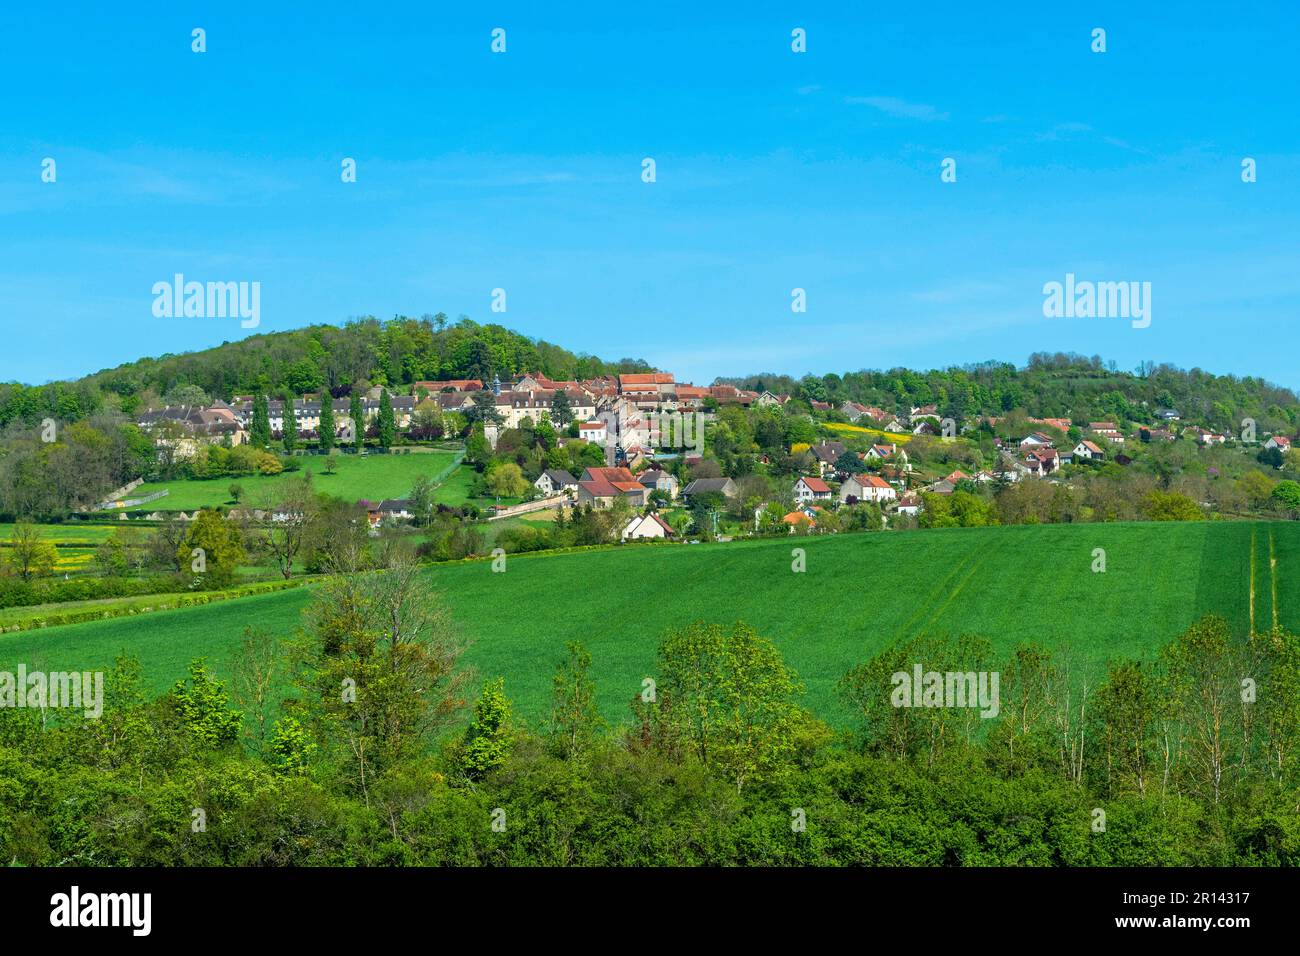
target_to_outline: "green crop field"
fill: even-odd
[[[485,677],[501,675],[522,716],[537,722],[547,714],[552,673],[568,640],[581,639],[592,654],[602,710],[610,720],[622,721],[643,677],[652,676],[655,646],[666,629],[688,622],[746,620],[775,642],[806,684],[806,705],[835,724],[844,720],[833,686],[843,673],[896,638],[919,633],[980,633],[1003,652],[1028,639],[1071,651],[1077,665],[1099,668],[1111,656],[1148,657],[1201,614],[1217,611],[1239,629],[1280,625],[1300,630],[1300,524],[1296,523],[1208,522],[1062,525],[842,535],[708,545],[628,546],[593,552],[509,557],[506,573],[493,573],[487,560],[435,567],[429,571],[465,638],[473,643],[465,658]],[[160,692],[181,676],[189,658],[206,655],[218,673],[227,674],[243,627],[251,625],[287,635],[298,625],[310,588],[186,609],[0,636],[0,670],[22,662],[49,670],[104,668],[121,649],[139,656],[152,686]],[[791,550],[806,548],[806,573],[791,572]],[[1105,550],[1106,573],[1091,571],[1097,548]]]
[[[507,506],[521,503],[522,498],[509,497],[497,498],[471,495],[471,486],[476,475],[472,467],[462,466],[446,478],[437,489],[434,496],[436,502],[453,507],[459,507],[468,504],[483,508],[496,504]]]
[[[324,459],[319,456],[299,457],[303,469],[274,476],[227,477],[209,480],[181,480],[143,484],[129,495],[132,499],[165,490],[169,493],[164,497],[137,507],[149,510],[190,510],[203,507],[234,506],[229,491],[231,484],[240,484],[244,490],[243,502],[255,505],[259,498],[290,477],[299,477],[310,469],[316,487],[323,492],[351,501],[362,499],[378,500],[405,497],[418,477],[422,475],[437,478],[454,462],[454,452],[437,452],[425,454],[370,455],[338,455],[336,474],[324,474]],[[448,479],[454,480],[460,469]]]

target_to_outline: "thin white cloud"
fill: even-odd
[[[947,120],[950,115],[946,112],[939,112],[933,105],[909,102],[893,96],[875,96],[859,97],[852,96],[844,98],[848,105],[866,105],[894,117],[912,119],[928,122]]]
[[[957,283],[952,285],[912,293],[912,299],[920,303],[950,305],[950,304],[991,299],[1005,294],[1008,290],[1004,284],[993,282],[975,280]]]
[[[1056,124],[1046,131],[1036,134],[1036,138],[1041,141],[1057,141],[1069,138],[1072,134],[1080,134],[1093,132],[1093,127],[1087,123],[1075,121],[1068,121]]]

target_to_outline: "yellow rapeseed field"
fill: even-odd
[[[913,436],[909,434],[887,432],[882,430],[842,423],[825,423],[825,427],[832,430],[875,435],[881,436],[887,439],[892,443],[907,443]]]

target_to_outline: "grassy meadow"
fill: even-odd
[[[805,704],[833,724],[845,718],[833,687],[844,672],[898,638],[921,633],[983,634],[1002,652],[1028,640],[1071,651],[1076,665],[1099,668],[1112,656],[1148,657],[1201,614],[1219,612],[1238,629],[1281,625],[1300,630],[1300,523],[1199,522],[1029,526],[845,535],[716,544],[620,547],[592,552],[511,556],[506,573],[492,573],[488,560],[436,566],[428,571],[470,647],[465,659],[485,677],[500,675],[523,717],[541,722],[548,711],[552,673],[568,640],[581,639],[591,652],[602,712],[612,721],[622,721],[643,677],[653,675],[654,648],[665,630],[688,622],[745,620],[774,641],[805,682]],[[138,655],[154,690],[163,691],[182,675],[188,659],[205,655],[219,674],[227,675],[243,628],[252,625],[287,636],[295,631],[311,588],[188,608],[0,636],[0,669],[11,669],[20,661],[49,670],[106,668],[120,650]],[[806,549],[806,572],[791,572],[791,549]],[[1105,550],[1106,573],[1092,572],[1096,548]]]
[[[416,454],[380,455],[337,455],[337,471],[333,474],[325,474],[323,456],[305,456],[298,459],[302,464],[302,470],[271,476],[254,475],[203,480],[180,480],[144,483],[128,496],[136,499],[165,489],[168,493],[165,497],[138,507],[148,510],[185,510],[236,505],[228,490],[233,483],[244,488],[243,502],[255,506],[260,497],[269,493],[289,478],[298,477],[310,469],[315,484],[323,492],[351,501],[362,499],[378,500],[405,497],[419,476],[438,477],[453,463],[456,455],[452,451]],[[459,469],[444,480],[444,485],[453,482],[464,469]]]

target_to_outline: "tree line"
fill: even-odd
[[[1068,417],[1078,425],[1093,421],[1152,423],[1158,408],[1178,410],[1183,421],[1193,421],[1233,435],[1241,433],[1243,419],[1253,419],[1260,434],[1277,430],[1292,435],[1300,424],[1300,400],[1294,391],[1252,376],[1218,375],[1199,369],[1183,370],[1172,365],[1144,362],[1133,371],[1121,371],[1097,356],[1087,357],[1071,353],[1034,353],[1022,368],[1006,362],[988,362],[924,371],[901,368],[809,375],[798,378],[770,373],[718,380],[738,387],[791,395],[802,402],[823,401],[838,407],[846,400],[877,407],[891,414],[905,414],[911,407],[936,405],[940,416],[966,422],[977,416],[1003,416],[1019,408],[1034,417]]]

